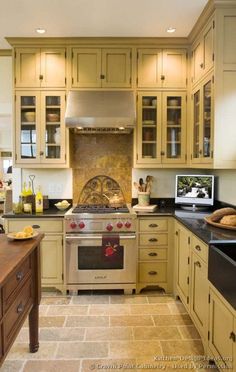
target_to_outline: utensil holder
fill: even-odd
[[[138,195],[138,205],[143,206],[148,206],[150,203],[150,192],[139,192]]]

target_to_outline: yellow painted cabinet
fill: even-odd
[[[81,48],[72,48],[72,87],[85,88],[127,88],[131,87],[131,59],[132,55],[131,48],[87,48],[81,47]]]
[[[186,88],[187,81],[186,80],[186,50],[182,49],[173,49],[165,50],[154,48],[141,48],[137,50],[137,84],[138,88],[169,88],[173,89],[182,88]]]
[[[155,167],[158,165],[164,167],[165,165],[184,164],[186,163],[186,93],[174,92],[165,92],[161,93],[153,92],[140,92],[138,95],[138,124],[136,140],[136,147],[137,151],[136,156],[136,167],[148,166]]]
[[[16,91],[16,101],[15,108],[16,112],[15,153],[15,166],[39,165],[52,166],[52,165],[67,166],[66,157],[66,132],[64,120],[65,110],[65,92],[57,91],[44,92],[34,91]]]
[[[62,246],[63,235],[46,235],[43,240],[41,244],[40,250],[41,254],[41,272],[42,286],[46,285],[63,284],[63,279],[62,275],[63,271],[63,254],[62,250],[63,244]]]
[[[42,88],[65,88],[66,84],[66,48],[24,48],[15,48],[15,88],[30,88],[32,87],[37,88],[41,87]]]

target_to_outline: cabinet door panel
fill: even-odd
[[[41,243],[41,272],[42,284],[51,284],[62,283],[62,236],[46,235]]]
[[[188,231],[180,225],[178,223],[177,228],[178,237],[177,240],[177,263],[176,261],[177,269],[176,267],[177,273],[177,288],[181,299],[184,304],[187,308],[189,307],[188,302],[189,304],[189,280],[190,270],[189,266],[190,258],[190,235]]]
[[[167,50],[163,51],[163,76],[164,74],[163,87],[166,88],[186,88],[186,51],[184,50],[176,50],[172,49],[174,50]]]
[[[138,49],[138,87],[149,87],[147,88],[156,87],[162,87],[161,73],[162,75],[162,51],[159,49]]]
[[[15,66],[15,86],[18,87],[30,88],[31,87],[40,87],[40,48],[16,48]]]
[[[119,49],[116,48],[112,49],[102,49],[102,74],[104,75],[104,79],[102,81],[102,87],[117,87],[115,88],[123,87],[123,88],[131,86],[131,49],[127,48],[128,49]]]
[[[101,87],[101,50],[97,48],[74,48],[72,52],[72,87]]]
[[[213,33],[212,22],[209,27],[204,34],[203,40],[203,44],[204,62],[204,73],[207,73],[209,70],[213,65]]]
[[[65,52],[65,48],[60,48],[56,49],[41,49],[41,72],[42,78],[41,83],[41,87],[65,87],[66,67]]]

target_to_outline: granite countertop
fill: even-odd
[[[17,214],[12,212],[13,211],[3,214],[2,218],[7,218],[5,219],[12,218],[54,218],[64,218],[65,213],[71,208],[69,206],[66,210],[62,211],[59,210],[54,207],[50,207],[49,209],[43,210],[43,213],[37,213],[33,212],[32,214],[26,213],[21,213]]]

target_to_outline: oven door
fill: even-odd
[[[109,246],[109,234],[95,235],[86,235],[76,236],[67,234],[66,237],[66,274],[67,284],[115,283],[136,283],[136,238],[135,234],[129,234],[119,235],[119,244],[114,244],[114,239]],[[104,246],[104,237],[107,244]]]

